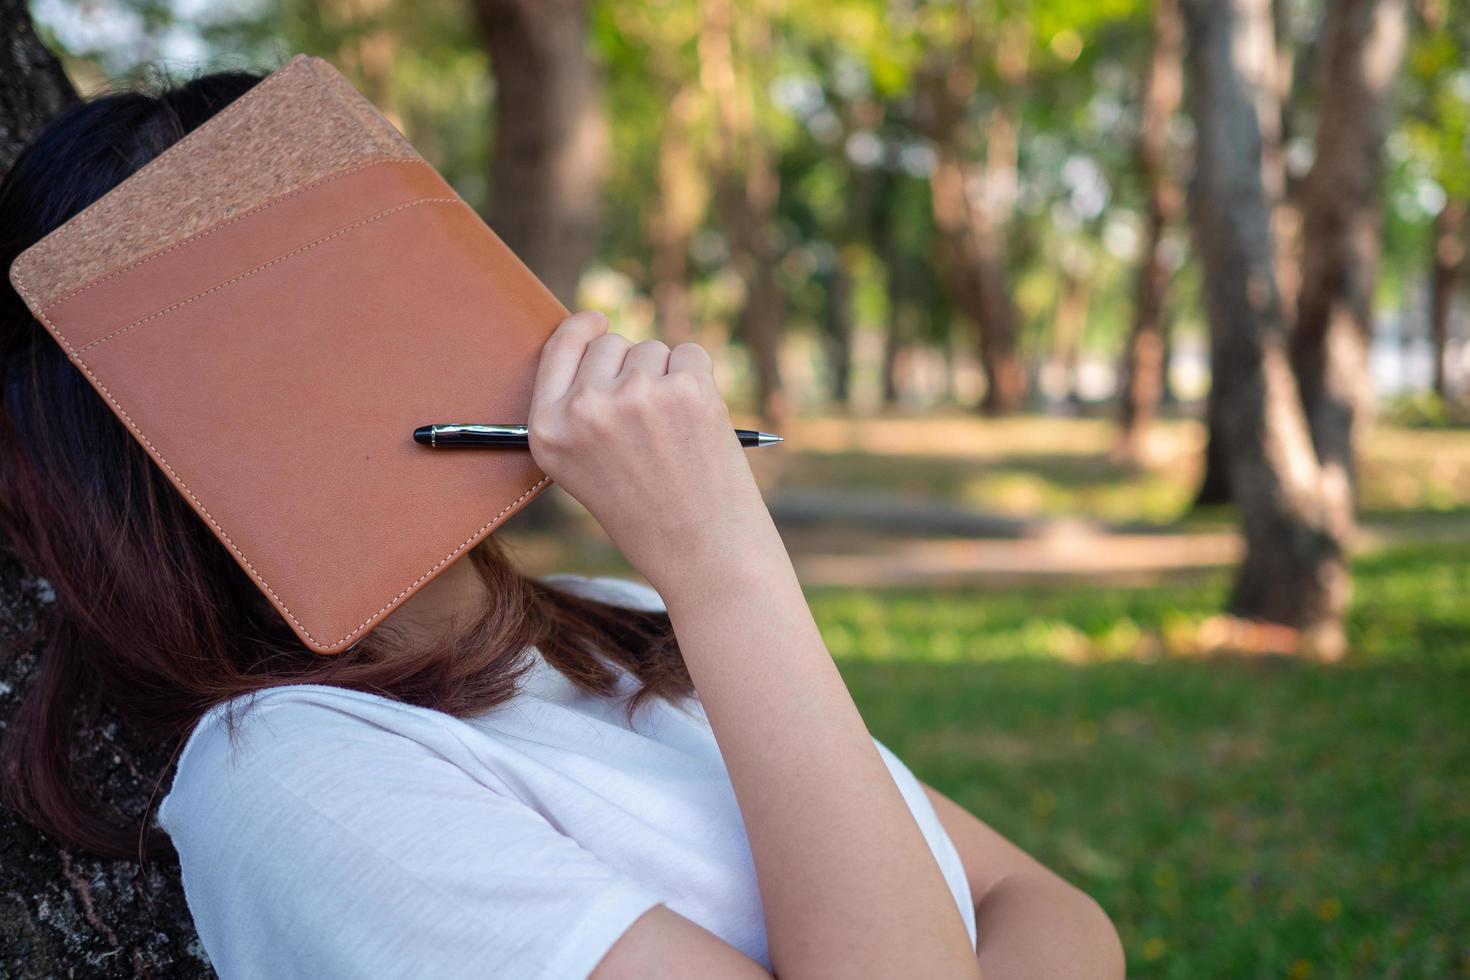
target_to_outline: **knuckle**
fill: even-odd
[[[592,340],[588,345],[588,349],[608,350],[621,349],[626,350],[632,346],[627,337],[614,333],[605,333]]]
[[[584,310],[573,313],[561,322],[558,332],[570,332],[576,334],[586,334],[600,330],[607,324],[606,316],[599,311],[593,310]]]
[[[646,399],[650,392],[652,385],[652,378],[643,371],[631,371],[618,377],[615,389],[616,394],[623,400],[629,400],[640,401]]]
[[[678,372],[669,376],[669,384],[667,390],[672,397],[684,401],[695,402],[701,399],[705,393],[705,389],[698,375],[687,372]]]
[[[654,338],[644,340],[635,345],[633,350],[646,353],[659,353],[667,355],[671,351],[663,341]]]
[[[709,359],[709,355],[707,351],[701,344],[691,341],[685,341],[673,348],[673,352],[703,360]]]

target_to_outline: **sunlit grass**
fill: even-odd
[[[938,419],[821,419],[797,421],[789,428],[787,460],[781,471],[780,488],[833,488],[849,493],[881,493],[1020,516],[1084,516],[1108,522],[1170,523],[1186,515],[1201,475],[1202,428],[1195,422],[1174,420],[1161,423],[1154,439],[1155,460],[1143,469],[1121,465],[1109,457],[1114,431],[1108,420],[1036,417],[990,421],[972,416]],[[1404,511],[1452,512],[1470,510],[1470,432],[1459,430],[1422,430],[1380,425],[1369,436],[1362,460],[1362,505],[1368,515],[1382,519]]]
[[[1294,660],[1198,656],[1199,628],[1224,607],[1230,572],[1170,574],[1165,585],[1143,588],[1037,585],[1019,589],[808,589],[814,613],[870,728],[920,775],[1097,897],[1116,919],[1136,978],[1470,978],[1470,513],[1470,433],[1379,428],[1370,441],[1363,468],[1365,514],[1388,529],[1413,527],[1423,544],[1367,553],[1357,560],[1349,658],[1335,667]],[[888,495],[912,505],[967,506],[1024,516],[1071,516],[1121,522],[1170,523],[1183,514],[1198,481],[1198,426],[1167,423],[1157,467],[1132,471],[1108,460],[1110,426],[1101,420],[1015,419],[997,423],[965,417],[934,420],[814,420],[790,427],[777,490]],[[576,543],[562,532],[519,536],[532,569],[630,574],[599,537]],[[1190,517],[1191,525],[1233,522],[1228,510]]]
[[[1334,667],[1284,660],[1178,658],[1168,652],[1170,624],[1195,621],[1220,608],[1224,577],[1178,588],[879,593],[813,590],[812,607],[872,730],[918,773],[1096,896],[1114,917],[1126,942],[1132,977],[1444,977],[1470,974],[1470,781],[1470,545],[1393,550],[1359,561],[1350,660]]]

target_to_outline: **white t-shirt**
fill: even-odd
[[[185,895],[207,955],[222,978],[521,978],[543,980],[585,977],[638,916],[659,902],[693,920],[771,969],[762,910],[748,839],[718,746],[697,697],[673,704],[655,697],[639,707],[630,728],[621,701],[581,692],[533,650],[535,665],[512,700],[468,721],[370,694],[321,685],[295,685],[263,691],[244,719],[232,754],[219,705],[200,720],[180,755],[175,781],[157,813],[180,855]],[[946,877],[974,942],[974,906],[959,857],[913,773],[874,739]],[[555,576],[556,583],[608,602],[644,609],[664,608],[651,587],[622,580]],[[636,687],[636,679],[622,671],[619,695]]]

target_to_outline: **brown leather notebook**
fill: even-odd
[[[546,487],[548,480],[524,450],[434,450],[412,441],[414,428],[434,422],[524,422],[540,347],[567,311],[389,122],[327,62],[299,54],[130,178],[18,257],[9,278],[37,317],[309,648],[324,655],[342,652]]]

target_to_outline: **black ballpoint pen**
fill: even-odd
[[[529,448],[528,426],[524,424],[435,424],[420,426],[414,430],[413,437],[416,442],[435,448]],[[737,428],[736,433],[742,446],[749,448],[772,445],[783,442],[782,437],[769,433]]]

